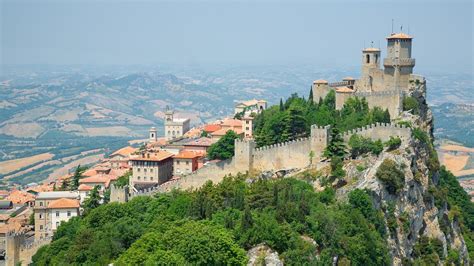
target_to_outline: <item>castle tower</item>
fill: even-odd
[[[316,125],[312,125],[311,128],[311,141],[310,143],[311,147],[311,151],[313,152],[316,159],[320,159],[323,157],[323,153],[327,146],[329,142],[329,140],[330,132],[329,134],[330,127],[329,125],[322,127]]]
[[[320,80],[317,80],[313,81],[312,89],[313,95],[313,101],[317,103],[318,103],[320,98],[324,99],[325,97],[328,93],[330,89],[328,83],[328,81],[319,79]]]
[[[152,142],[157,142],[158,138],[157,137],[157,131],[155,127],[151,127],[149,131],[149,141]]]
[[[387,58],[384,59],[384,74],[386,90],[406,90],[408,87],[408,81],[410,76],[413,72],[413,68],[415,65],[415,59],[411,58],[412,46],[412,41],[413,37],[404,33],[397,33],[387,37]]]
[[[381,53],[380,49],[371,47],[367,48],[362,51],[362,76],[365,77],[370,75],[370,71],[374,69],[379,69],[380,67]]]
[[[235,139],[235,151],[234,164],[235,168],[240,170],[249,171],[253,169],[253,155],[256,145],[253,139],[246,139],[242,140],[238,139]]]

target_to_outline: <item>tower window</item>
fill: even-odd
[[[366,56],[366,63],[370,63],[370,56],[368,53]]]
[[[375,63],[379,62],[378,61],[378,54],[376,54],[375,57]]]

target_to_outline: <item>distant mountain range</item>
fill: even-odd
[[[357,69],[337,71],[322,70],[309,67],[225,68],[209,71],[190,69],[173,69],[173,75],[166,71],[145,71],[137,72],[121,69],[108,71],[89,69],[84,70],[76,67],[52,68],[32,68],[29,72],[22,68],[7,69],[0,78],[0,162],[7,165],[0,170],[0,177],[23,183],[41,180],[51,175],[56,176],[64,173],[75,164],[91,162],[122,146],[128,145],[129,140],[146,138],[149,127],[154,126],[161,130],[163,111],[168,106],[176,110],[177,116],[190,117],[193,124],[199,124],[217,119],[232,114],[235,101],[256,98],[263,98],[274,104],[294,92],[307,97],[313,79],[323,78],[334,81],[346,76],[357,76]],[[472,77],[468,75],[457,75],[451,76],[422,73],[427,75],[429,102],[439,104],[447,100],[456,103],[474,102],[472,92]],[[17,158],[23,158],[30,163],[18,164]],[[460,134],[460,139],[465,138],[465,134]],[[440,116],[435,107],[435,115]],[[12,172],[4,169],[17,169]]]

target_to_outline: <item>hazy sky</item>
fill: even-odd
[[[391,18],[395,19],[395,30],[400,30],[400,24],[415,37],[413,52],[418,67],[462,71],[472,71],[473,57],[473,1],[380,1],[314,1],[310,2],[280,1],[149,1],[78,1],[74,0],[44,1],[0,0],[1,46],[1,64],[107,64],[121,65],[134,64],[254,64],[258,65],[277,64],[309,64],[331,67],[360,65],[360,50],[374,41],[375,46],[380,45],[385,55],[385,37],[391,33]]]

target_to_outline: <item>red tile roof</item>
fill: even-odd
[[[221,129],[221,125],[215,124],[207,124],[209,125],[205,125],[203,130],[206,132],[211,133]]]
[[[60,198],[60,199],[55,200],[50,203],[49,202],[48,208],[51,209],[64,209],[75,208],[79,208],[79,201],[77,200],[64,198]]]
[[[79,184],[78,191],[89,191],[93,189],[93,187],[91,186],[89,186],[85,184],[81,184],[80,186]]]
[[[173,154],[164,150],[159,150],[155,152],[148,152],[133,156],[129,159],[132,161],[162,161],[166,159],[170,158],[174,155]]]
[[[174,158],[183,159],[191,159],[198,158],[203,156],[203,154],[202,152],[188,151],[181,151],[181,152],[174,156]]]
[[[122,148],[116,151],[109,156],[111,157],[115,155],[120,155],[124,157],[128,157],[129,156],[133,153],[139,149],[129,146]]]

